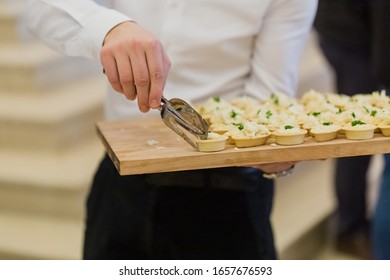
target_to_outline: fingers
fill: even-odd
[[[133,71],[131,63],[127,56],[123,55],[121,55],[116,59],[117,69],[118,67],[119,82],[122,89],[122,93],[126,96],[127,99],[131,100],[135,100],[136,98],[136,91],[135,84],[133,76]]]
[[[109,53],[105,52],[101,52],[101,62],[103,66],[104,72],[105,75],[106,73],[107,78],[111,85],[114,90],[118,92],[123,93],[123,90],[120,82],[119,75],[116,62],[114,56]]]
[[[278,172],[289,169],[297,163],[297,162],[294,161],[294,162],[273,163],[256,165],[252,166],[253,167],[263,171],[267,173],[271,173]]]
[[[131,62],[127,53],[125,45],[121,46],[117,46],[116,48],[110,47],[106,47],[102,49],[101,54],[101,62],[105,73],[109,82],[114,90],[125,95],[127,99],[132,100],[136,100],[136,89],[134,83],[133,72]]]
[[[157,108],[160,104],[161,99],[163,90],[165,85],[166,75],[168,71],[170,66],[170,62],[165,52],[162,48],[160,44],[156,44],[156,42],[152,42],[146,53],[149,73],[150,81],[149,96],[148,103],[151,108]]]
[[[170,61],[158,40],[151,39],[142,45],[134,43],[132,47],[133,52],[130,55],[133,68],[134,78],[136,89],[137,91],[138,103],[140,110],[144,112],[152,108],[158,108],[161,102],[162,93],[165,85],[165,83],[170,66]]]
[[[145,112],[149,111],[149,104],[148,100],[149,96],[150,80],[148,67],[147,63],[147,59],[144,50],[143,46],[140,42],[132,41],[128,53],[131,63],[135,88],[137,93],[137,97],[138,105],[141,111]]]

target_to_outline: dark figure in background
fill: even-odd
[[[369,93],[377,90],[389,88],[390,82],[390,1],[386,0],[320,0],[315,23],[315,27],[319,35],[320,45],[326,58],[335,71],[336,85],[338,93],[351,95],[359,93]],[[336,245],[339,250],[363,259],[371,259],[370,232],[370,223],[367,217],[367,184],[366,177],[371,157],[367,156],[337,159],[336,166],[335,185],[338,205],[337,214],[338,218],[337,222]],[[378,245],[382,242],[374,242]]]

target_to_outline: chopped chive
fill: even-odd
[[[351,122],[351,125],[354,126],[358,125],[362,125],[367,124],[359,120],[355,120]]]
[[[235,125],[239,130],[243,130],[244,129],[244,125],[241,123],[233,123],[233,125]]]
[[[237,114],[233,109],[230,114],[231,118],[235,118],[237,115]]]

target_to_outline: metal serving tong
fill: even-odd
[[[203,140],[207,139],[209,126],[208,124],[196,110],[191,107],[188,103],[181,99],[177,98],[173,98],[169,100],[162,96],[161,103],[159,108],[161,116],[165,124],[185,140],[193,147],[197,150],[198,148],[196,144],[189,136],[190,133],[194,136]]]

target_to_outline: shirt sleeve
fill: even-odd
[[[93,59],[100,59],[100,50],[104,39],[107,33],[115,26],[122,22],[133,20],[131,18],[119,12],[97,4],[93,1],[89,0],[30,0],[25,15],[27,27],[34,35],[38,37],[50,47],[66,55],[73,56],[81,56]]]
[[[273,92],[285,93],[291,96],[295,95],[298,82],[298,72],[301,56],[309,34],[312,29],[312,25],[317,8],[317,0],[296,0],[292,1],[284,0],[276,0],[271,3],[255,42],[252,64],[252,71],[246,85],[246,90],[249,94],[257,96],[259,92],[261,96],[266,96]]]

